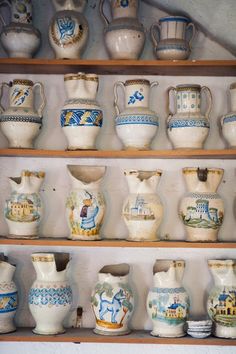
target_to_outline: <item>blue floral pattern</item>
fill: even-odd
[[[69,304],[69,306],[72,302],[72,291],[70,286],[62,287],[64,286],[57,288],[51,288],[39,287],[31,288],[29,294],[29,305],[48,306],[61,306]]]
[[[97,109],[63,109],[61,112],[61,127],[72,126],[95,126],[100,127],[102,126],[103,116],[102,111]]]

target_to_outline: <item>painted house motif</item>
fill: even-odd
[[[219,294],[217,303],[215,305],[213,309],[214,314],[217,315],[236,315],[236,291],[230,291],[226,292],[225,288],[223,292]]]
[[[185,305],[184,307],[179,301],[179,299],[175,298],[174,299],[174,303],[170,305],[167,309],[165,313],[165,316],[168,318],[184,318],[186,315]]]
[[[32,201],[28,199],[25,200],[20,202],[10,202],[9,204],[11,215],[17,217],[21,217],[28,216],[33,213],[34,206]]]
[[[134,205],[131,205],[129,200],[125,206],[124,209],[124,216],[129,220],[154,220],[155,218],[155,216],[153,212],[149,206],[148,207],[148,202],[146,202],[143,196],[137,195]]]

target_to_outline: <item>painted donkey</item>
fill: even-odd
[[[121,288],[114,296],[111,301],[106,300],[102,298],[103,292],[100,295],[100,306],[99,311],[100,319],[104,321],[104,317],[103,317],[107,312],[111,312],[111,322],[113,323],[117,323],[116,318],[117,315],[121,308],[122,304],[122,300],[126,299],[126,297],[123,290]]]

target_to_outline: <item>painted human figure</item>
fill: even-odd
[[[81,228],[85,230],[89,230],[95,228],[95,218],[98,213],[99,209],[99,208],[95,203],[95,202],[90,193],[86,192],[86,193],[88,196],[89,197],[83,200],[83,205],[80,213],[80,217],[82,218],[81,224]]]

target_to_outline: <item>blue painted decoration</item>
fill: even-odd
[[[123,125],[133,124],[150,125],[159,126],[158,117],[154,115],[144,115],[146,114],[141,115],[137,115],[133,114],[135,115],[125,115],[117,116],[116,119],[116,126]]]
[[[133,104],[137,101],[142,101],[144,98],[143,94],[139,91],[135,91],[129,98],[128,104],[131,105],[129,104]]]
[[[209,130],[210,126],[209,121],[205,119],[191,119],[193,120],[187,119],[183,119],[177,120],[171,119],[170,122],[167,123],[167,127],[170,131],[175,128],[189,128],[187,127],[208,128]]]
[[[94,126],[101,127],[102,125],[103,118],[103,114],[101,110],[91,109],[65,109],[61,111],[61,127],[74,126]]]
[[[70,16],[66,16],[64,17],[59,18],[56,20],[57,24],[58,30],[60,34],[60,39],[62,42],[66,42],[71,41],[75,33],[75,22]]]
[[[16,311],[18,303],[17,294],[17,292],[12,292],[10,293],[0,294],[0,314],[2,313],[6,313]]]
[[[44,288],[46,287],[40,288],[36,287],[30,289],[29,296],[28,301],[29,299],[29,304],[33,305],[44,306],[48,306],[48,307],[53,305],[56,306],[60,306],[70,304],[72,303],[72,291],[70,286],[65,286],[67,287],[51,288]]]

